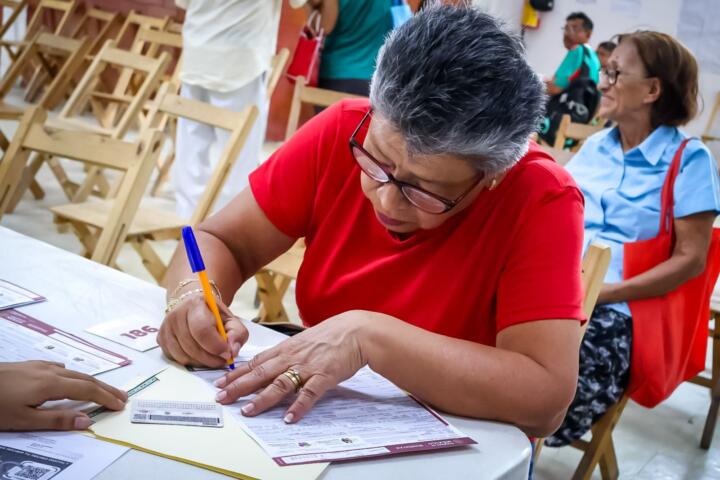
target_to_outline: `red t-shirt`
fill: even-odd
[[[297,279],[296,299],[303,322],[309,326],[346,311],[358,309],[384,313],[433,332],[494,346],[497,332],[511,325],[542,319],[582,319],[581,255],[583,232],[583,198],[570,176],[533,142],[527,155],[510,170],[495,190],[483,190],[470,206],[434,229],[418,231],[405,240],[399,240],[377,221],[371,204],[361,191],[360,170],[349,149],[349,138],[369,107],[368,100],[350,100],[339,103],[316,116],[249,177],[252,192],[261,209],[278,229],[293,238],[306,238],[307,250]]]

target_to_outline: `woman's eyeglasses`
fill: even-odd
[[[611,68],[605,67],[600,69],[600,75],[606,78],[610,86],[616,85],[619,77],[622,73],[626,77],[635,77],[639,79],[643,79],[654,78],[652,77],[643,77],[636,75],[626,73],[616,68]]]
[[[398,188],[406,200],[419,209],[432,214],[442,214],[451,210],[477,186],[484,177],[482,174],[465,192],[453,200],[447,199],[425,190],[417,186],[398,180],[378,161],[368,152],[361,145],[356,139],[357,134],[371,115],[373,110],[369,110],[351,136],[349,143],[352,154],[362,171],[369,177],[375,181],[382,184],[392,183]]]

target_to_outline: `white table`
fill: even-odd
[[[165,362],[159,347],[143,354],[84,332],[84,328],[114,318],[135,313],[162,313],[164,306],[164,289],[4,228],[0,226],[0,277],[48,297],[48,301],[18,309],[36,318],[86,338],[91,337],[92,342],[133,359],[132,365],[101,375],[103,380],[119,386]],[[444,415],[452,424],[478,442],[469,447],[355,462],[331,464],[321,478],[329,480],[354,479],[393,479],[482,478],[527,479],[531,450],[529,440],[518,428],[504,424]],[[189,465],[138,451],[131,450],[99,475],[98,479],[176,478],[186,480],[224,478],[228,477]],[[280,334],[254,324],[249,324],[251,338],[262,345]]]

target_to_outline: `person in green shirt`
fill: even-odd
[[[599,80],[600,62],[596,53],[588,44],[593,28],[593,21],[584,12],[574,12],[567,16],[565,25],[563,29],[563,43],[568,52],[552,78],[545,81],[548,94],[552,96],[563,92],[569,85],[571,81],[579,75],[583,63],[587,64],[590,77],[597,84]]]
[[[375,68],[375,59],[388,33],[392,30],[391,0],[310,0],[309,3],[312,8],[320,10],[322,17],[321,22],[327,36],[323,48],[321,57],[319,87],[364,96],[368,96],[370,80]]]

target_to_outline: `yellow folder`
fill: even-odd
[[[95,418],[96,423],[90,428],[97,438],[194,465],[237,478],[246,479],[315,480],[329,464],[325,463],[279,467],[260,446],[245,433],[239,423],[225,411],[223,428],[208,428],[192,426],[145,424],[131,423],[131,408],[129,404],[123,411],[105,413]],[[178,366],[173,365],[157,375],[158,381],[132,397],[130,402],[141,399],[192,401],[214,401],[214,392],[204,381]]]

